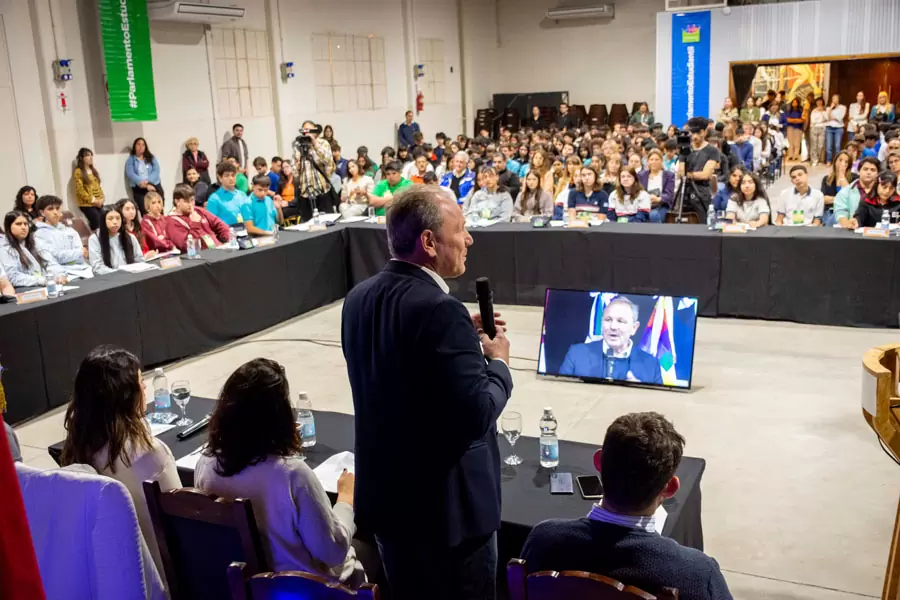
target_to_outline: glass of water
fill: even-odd
[[[171,390],[171,397],[180,408],[182,413],[182,418],[175,422],[175,425],[181,427],[188,427],[194,423],[192,419],[187,418],[186,413],[186,408],[191,397],[191,390],[190,383],[185,380],[174,381]]]
[[[367,211],[367,215],[369,219],[372,219],[375,215],[375,208],[371,206],[368,206]]]
[[[522,428],[522,415],[518,412],[511,411],[504,413],[501,417],[501,430],[505,436],[510,445],[511,451],[511,455],[504,460],[505,464],[514,466],[522,464],[523,460],[514,453],[514,445],[520,436]]]

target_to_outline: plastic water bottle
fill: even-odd
[[[171,398],[170,391],[167,379],[162,368],[158,368],[154,370],[154,377],[152,381],[154,394],[154,406],[157,411],[168,411],[171,407]]]
[[[315,446],[316,442],[316,432],[314,416],[312,410],[312,405],[306,392],[300,392],[294,409],[295,415],[295,421],[300,433],[302,447],[307,448]]]
[[[890,213],[887,209],[883,209],[881,217],[880,228],[886,231],[890,231]]]
[[[234,250],[238,249],[238,244],[236,234],[234,228],[229,227],[229,241],[228,245],[229,249],[233,249]]]
[[[186,240],[186,250],[188,259],[193,259],[197,258],[197,250],[195,246],[193,236],[189,233]]]
[[[715,208],[711,202],[707,214],[707,226],[708,230],[715,230],[716,224]]]
[[[557,434],[557,422],[550,406],[544,409],[540,424],[540,466],[547,468],[552,468],[558,466],[559,462],[559,442]]]
[[[47,296],[50,298],[57,298],[60,294],[60,285],[57,283],[55,275],[47,274],[45,279],[47,292]]]

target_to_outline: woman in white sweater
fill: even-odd
[[[301,446],[289,398],[289,389],[283,367],[275,361],[259,358],[244,364],[230,376],[223,387],[211,419],[207,447],[195,467],[195,485],[217,496],[250,498],[270,566],[275,571],[298,570],[319,575],[355,588],[367,580],[352,544],[355,531],[353,502],[354,476],[346,472],[339,478],[337,502],[333,507],[316,475],[299,455]]]
[[[98,473],[120,481],[130,492],[138,517],[140,527],[160,574],[164,573],[142,486],[144,480],[158,481],[163,492],[181,486],[172,452],[165,444],[152,436],[144,418],[146,400],[139,361],[135,355],[125,350],[111,346],[98,346],[92,350],[82,362],[75,376],[73,398],[66,411],[65,424],[67,435],[62,452],[62,465],[87,464],[93,467]]]
[[[102,275],[114,272],[123,265],[144,261],[142,250],[136,237],[125,230],[123,216],[119,209],[111,207],[104,211],[100,226],[96,232],[91,235],[88,244],[90,264],[95,275]]]

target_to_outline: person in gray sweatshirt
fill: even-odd
[[[492,167],[485,167],[480,172],[480,182],[482,187],[466,196],[463,205],[463,213],[467,220],[481,218],[491,220],[498,220],[502,222],[510,222],[513,212],[514,201],[508,191],[499,189],[497,171]]]
[[[37,244],[49,252],[60,265],[85,265],[88,254],[87,248],[83,244],[78,232],[62,223],[61,199],[52,195],[40,196],[36,203],[37,209],[43,218],[43,221],[36,221],[34,234]]]

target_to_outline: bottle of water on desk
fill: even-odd
[[[47,292],[47,296],[50,298],[57,298],[60,294],[60,286],[57,281],[55,276],[47,273],[45,280]]]
[[[708,209],[707,216],[707,226],[708,230],[715,230],[716,226],[716,217],[714,205],[711,202]]]
[[[311,403],[306,392],[299,392],[297,400],[294,410],[295,414],[295,421],[300,433],[302,447],[307,448],[315,446],[316,442],[316,430],[314,417]]]
[[[158,368],[154,370],[154,376],[152,381],[154,404],[154,411],[151,417],[151,421],[157,423],[164,423],[168,424],[175,416],[170,412],[171,406],[171,396],[167,378],[162,368]]]
[[[186,240],[186,257],[189,259],[193,259],[197,258],[197,249],[195,245],[193,236],[189,233]]]
[[[890,211],[886,208],[882,210],[880,228],[886,231],[890,231]]]
[[[559,462],[559,442],[557,434],[557,422],[550,406],[544,409],[540,424],[540,466],[547,468],[552,468],[558,466]]]

